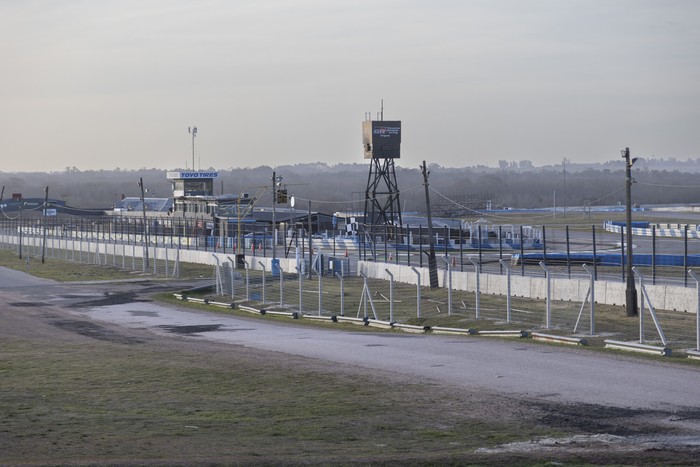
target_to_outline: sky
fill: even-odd
[[[369,115],[376,120],[383,99],[385,120],[402,120],[402,147],[396,166],[416,168],[424,161],[447,167],[498,166],[498,161],[529,161],[538,165],[621,160],[620,150],[629,146],[633,157],[700,158],[700,1],[693,0],[243,0],[0,0],[0,168],[1,172],[155,168],[167,170],[193,168],[192,138],[187,128],[198,127],[194,148],[194,169],[275,166],[302,163],[363,163],[361,124]]]

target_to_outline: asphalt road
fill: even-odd
[[[144,329],[155,333],[209,340],[322,360],[331,363],[340,363],[410,375],[418,381],[438,381],[463,389],[478,388],[503,394],[564,403],[588,403],[611,407],[694,413],[688,421],[700,431],[700,396],[700,367],[682,365],[667,361],[653,361],[621,354],[595,352],[583,349],[544,345],[522,340],[494,340],[473,336],[457,337],[392,333],[372,333],[353,331],[352,325],[329,324],[327,329],[301,326],[294,322],[285,323],[251,317],[236,317],[129,299],[115,305],[103,297],[144,293],[161,285],[119,283],[101,284],[62,284],[35,278],[22,273],[0,268],[0,296],[4,302],[32,302],[51,305],[53,309],[89,320],[113,323],[128,328]]]

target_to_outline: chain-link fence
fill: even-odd
[[[177,246],[173,247],[166,245],[150,246],[138,241],[110,242],[106,239],[90,235],[59,236],[44,234],[42,230],[33,228],[25,228],[20,232],[0,230],[0,248],[15,250],[19,258],[27,261],[31,258],[61,260],[77,263],[107,266],[119,269],[167,277],[179,277],[181,248]]]
[[[547,268],[542,268],[547,277],[526,279],[534,298],[517,295],[523,278],[512,275],[512,268],[505,264],[506,277],[485,273],[472,274],[469,279],[471,291],[461,290],[451,285],[452,270],[443,273],[441,288],[431,288],[426,284],[427,271],[411,268],[416,280],[411,283],[406,282],[406,271],[384,269],[385,276],[371,278],[365,273],[346,275],[331,272],[306,274],[267,267],[261,261],[254,270],[247,262],[245,269],[234,269],[232,263],[217,266],[217,293],[234,303],[269,312],[285,312],[290,314],[377,320],[392,323],[484,330],[520,329],[546,331],[565,336],[585,336],[588,340],[599,341],[610,338],[667,346],[677,349],[697,349],[699,343],[696,328],[696,308],[693,312],[662,310],[650,300],[646,282],[639,281],[642,308],[638,317],[628,317],[624,307],[597,304],[597,293],[605,293],[605,281],[595,281],[591,267],[577,267],[588,280],[570,280]],[[486,289],[494,289],[494,280],[505,282],[504,294],[485,293]],[[575,299],[561,300],[564,287],[574,290]]]
[[[558,228],[515,226],[487,230],[479,226],[462,229],[435,229],[432,234],[442,280],[440,288],[430,288],[425,271],[430,246],[422,227],[384,228],[349,237],[296,238],[288,245],[276,244],[279,258],[292,256],[298,270],[270,262],[272,236],[252,231],[240,240],[246,250],[236,248],[236,239],[195,235],[198,223],[155,227],[150,232],[132,220],[120,224],[55,221],[44,224],[40,220],[0,221],[0,247],[16,250],[19,256],[30,256],[101,265],[169,277],[178,277],[181,262],[200,262],[216,265],[214,275],[217,293],[235,300],[306,314],[368,318],[397,323],[484,328],[513,327],[556,330],[563,333],[659,342],[666,340],[676,348],[696,348],[696,282],[690,272],[700,256],[697,226],[679,225],[637,227],[634,232],[635,262],[635,271],[643,304],[645,321],[626,317],[623,307],[600,305],[597,297],[624,283],[626,270],[623,256],[625,240],[621,225]],[[363,278],[357,265],[359,261],[377,266],[379,271]],[[576,284],[576,291],[563,298],[558,292],[566,280]],[[470,272],[467,286],[451,285],[453,276]],[[522,281],[540,279],[535,285],[524,291]],[[667,287],[661,300],[654,287]],[[673,302],[675,296],[684,299],[684,305]],[[387,266],[402,266],[401,274]],[[501,283],[497,292],[490,284]],[[624,304],[621,300],[604,303]]]

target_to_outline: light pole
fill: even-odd
[[[633,181],[631,175],[631,168],[637,158],[630,159],[630,151],[628,147],[620,152],[625,160],[626,206],[626,228],[627,232],[626,245],[626,306],[627,316],[637,316],[637,294],[633,272],[632,224],[631,215],[632,210],[631,199],[631,186]]]
[[[188,131],[192,136],[192,170],[195,171],[195,138],[197,134],[197,128],[198,127],[194,126],[192,127],[188,127]]]

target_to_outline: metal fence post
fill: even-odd
[[[588,274],[589,274],[590,278],[590,332],[592,336],[595,335],[595,271],[591,271],[586,264],[581,265]]]
[[[523,230],[523,226],[521,225],[519,226],[520,240],[520,254],[521,272],[521,276],[525,276],[524,252],[524,245]]]
[[[632,272],[639,277],[640,282],[639,286],[640,294],[640,309],[639,313],[640,319],[640,343],[643,343],[643,332],[644,298],[646,297],[649,307],[649,311],[660,338],[665,347],[667,344],[667,340],[665,336],[658,320],[653,306],[644,286],[644,275],[633,266]]]
[[[216,284],[216,294],[219,295],[223,295],[223,286],[221,278],[220,265],[220,261],[217,255],[213,254],[212,255],[216,262],[215,270],[216,270],[215,278]],[[155,262],[155,257],[154,259],[154,264]]]
[[[389,275],[390,279],[389,286],[390,286],[389,295],[390,313],[390,317],[389,319],[390,323],[394,323],[394,302],[393,298],[394,284],[394,277],[392,273],[391,273],[389,269],[385,269],[385,272]]]
[[[476,319],[480,319],[480,263],[472,258],[471,256],[469,259],[475,267],[476,290],[475,291],[475,305],[476,309],[475,316]]]
[[[512,312],[511,287],[511,271],[510,267],[505,260],[499,260],[500,264],[506,270],[507,292],[507,297],[506,322],[509,323],[511,322]]]
[[[234,298],[235,294],[234,283],[234,278],[235,260],[229,256],[227,256],[227,258],[231,264],[231,271],[230,275],[231,285],[231,298]],[[166,263],[167,265],[167,261],[166,259]],[[166,270],[166,274],[167,276],[167,272]],[[167,253],[167,248],[166,251]]]
[[[340,280],[340,316],[344,316],[344,282],[343,275],[340,273],[336,273],[336,275]]]
[[[245,267],[245,271],[246,277],[245,281],[246,287],[246,301],[250,301],[249,286],[249,264],[248,262],[244,257],[243,260]]]
[[[264,263],[260,261],[259,260],[259,265],[261,266],[263,271],[262,276],[262,303],[266,303],[265,292],[265,287],[266,283],[265,282],[266,278],[265,277],[266,271],[266,267]]]
[[[540,262],[539,264],[544,271],[545,271],[546,281],[546,329],[549,329],[551,326],[551,275],[549,270],[544,262]]]
[[[687,266],[688,264],[688,223],[684,227],[684,250],[683,259],[684,273],[683,278],[684,282],[684,287],[688,287],[688,275],[684,272],[688,270]]]
[[[697,299],[696,304],[696,349],[694,350],[700,351],[700,278],[698,278],[692,270],[688,270],[688,274],[696,281]]]
[[[297,270],[298,278],[299,310],[299,316],[301,317],[303,313],[302,310],[302,283],[303,285],[302,276],[302,269],[299,265],[294,268]]]
[[[417,275],[417,318],[421,318],[421,303],[420,301],[421,293],[420,289],[421,285],[421,277],[419,271],[414,267],[412,267],[413,272]]]
[[[279,276],[280,280],[279,281],[280,293],[279,291],[280,299],[280,306],[284,306],[284,273],[282,269],[281,265],[278,264],[278,268]]]
[[[318,266],[317,270],[318,282],[318,316],[322,316],[322,272],[321,255],[319,250],[318,257]]]
[[[448,315],[451,315],[452,307],[452,272],[450,260],[449,255],[445,255],[443,258],[446,264],[448,275]]]

